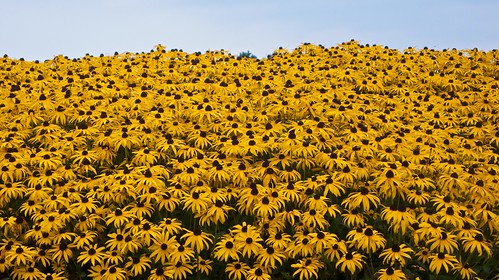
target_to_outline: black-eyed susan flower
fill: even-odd
[[[176,208],[181,202],[179,198],[175,196],[167,190],[162,193],[160,199],[158,203],[158,208],[161,210],[165,210],[168,212],[173,212]]]
[[[14,265],[19,266],[23,266],[28,265],[28,264],[33,262],[35,256],[36,256],[37,252],[32,248],[20,245],[16,246],[15,246],[10,250],[6,252],[5,253],[5,260]]]
[[[182,200],[183,204],[183,208],[190,211],[195,214],[206,211],[209,207],[211,203],[211,202],[207,193],[203,193],[195,191],[190,194],[191,195],[185,196]]]
[[[106,242],[106,247],[111,250],[118,250],[120,251],[125,249],[126,243],[125,239],[130,235],[126,233],[120,229],[116,229],[118,230],[114,233],[111,233],[107,235],[109,238]]]
[[[42,277],[41,279],[45,279],[45,280],[49,279],[56,280],[63,280],[66,278],[63,276],[64,272],[59,272],[57,273],[45,273]]]
[[[130,215],[128,211],[117,208],[106,216],[106,224],[108,225],[113,224],[114,227],[119,228],[123,225],[129,222],[130,218]]]
[[[322,267],[321,263],[310,258],[305,258],[307,259],[301,259],[296,263],[291,265],[295,270],[295,271],[292,276],[299,276],[299,280],[314,278],[312,277],[318,278],[318,272]]]
[[[207,259],[204,259],[201,257],[199,255],[195,263],[195,267],[196,271],[202,273],[209,276],[213,268],[212,265],[213,262],[211,260]]]
[[[164,218],[159,224],[160,228],[166,230],[170,235],[174,235],[179,233],[182,229],[182,222],[175,218]]]
[[[327,247],[338,242],[338,237],[333,233],[322,231],[317,231],[319,232],[314,232],[309,235],[312,237],[311,241],[312,243],[315,247],[316,252],[322,253]]]
[[[240,280],[245,279],[247,274],[250,269],[249,265],[244,262],[235,261],[237,262],[232,262],[228,263],[225,269],[225,271],[228,275],[229,279],[238,280]]]
[[[167,267],[173,272],[171,277],[174,279],[179,279],[177,280],[183,279],[187,279],[188,276],[191,275],[194,268],[194,266],[189,263],[180,262],[176,262],[178,263],[168,265],[170,266]]]
[[[469,279],[475,279],[477,275],[477,273],[469,263],[463,263],[459,262],[455,264],[452,270],[454,271],[454,274],[460,275],[461,279],[471,280]]]
[[[146,222],[145,222],[140,230],[137,234],[137,235],[144,245],[148,246],[152,243],[152,239],[159,235],[161,231],[161,229],[156,225],[152,223]]]
[[[10,264],[12,263],[7,262],[4,257],[0,257],[0,272],[4,273],[10,269],[12,265]]]
[[[147,270],[151,268],[151,259],[147,256],[143,254],[143,255],[136,257],[128,257],[125,266],[126,269],[130,272],[131,276],[138,276],[144,274]]]
[[[339,241],[328,244],[328,245],[324,251],[324,255],[331,261],[335,261],[338,260],[344,255],[348,252],[347,245],[345,241],[343,240],[339,240]]]
[[[358,209],[354,209],[352,210],[348,210],[347,213],[342,214],[344,223],[350,227],[360,226],[365,224],[365,222],[364,215]]]
[[[291,236],[289,234],[282,232],[276,232],[272,234],[265,240],[266,244],[276,248],[285,249],[292,240]]]
[[[339,270],[343,272],[347,272],[350,274],[354,274],[359,270],[361,270],[364,265],[365,261],[364,260],[364,256],[356,252],[348,252],[344,255],[337,261],[336,266]]]
[[[168,267],[159,267],[155,269],[152,269],[150,274],[147,279],[150,280],[165,280],[173,277],[173,269],[172,269]]]
[[[95,244],[84,248],[84,251],[80,253],[78,257],[77,256],[77,261],[84,265],[89,262],[92,266],[94,266],[101,263],[105,255],[103,251],[104,251],[104,247],[99,247]]]
[[[364,212],[368,212],[371,208],[371,207],[376,208],[380,201],[380,200],[376,193],[369,191],[366,187],[362,187],[359,192],[355,192],[350,194],[347,198],[343,200],[341,204],[348,209],[352,209],[361,208]]]
[[[388,264],[391,266],[399,265],[403,268],[406,264],[406,261],[411,259],[411,253],[413,253],[413,250],[411,248],[404,244],[395,244],[385,250],[378,256],[383,258],[383,262],[384,264]]]
[[[214,224],[220,223],[224,224],[228,216],[228,212],[231,211],[236,210],[230,206],[229,206],[221,200],[218,200],[211,204],[211,206],[207,210],[202,213],[199,213],[195,215],[195,217],[200,219],[199,220],[200,225],[209,225],[212,223],[216,223]]]
[[[443,270],[447,273],[454,268],[454,267],[458,262],[455,256],[441,252],[430,256],[431,261],[429,265],[430,272],[431,271],[435,273],[438,274]]]
[[[256,266],[248,270],[246,274],[246,279],[249,280],[269,280],[271,279],[271,275],[263,269],[260,267]]]
[[[380,232],[370,227],[366,227],[365,229],[357,228],[361,230],[354,230],[355,234],[349,234],[349,239],[348,243],[349,243],[351,247],[355,247],[358,250],[362,250],[368,253],[373,253],[379,250],[385,248],[386,240]]]
[[[300,192],[302,188],[302,187],[292,182],[288,182],[287,184],[281,183],[283,184],[277,184],[277,186],[281,195],[282,196],[291,201],[296,203],[300,201],[299,191]]]
[[[194,250],[193,250],[189,247],[187,247],[180,243],[177,243],[170,254],[168,258],[172,263],[186,263],[193,259],[195,254]]]
[[[396,269],[390,266],[391,267],[380,269],[378,272],[377,280],[402,280],[407,279],[407,278],[404,272],[401,270]]]
[[[64,260],[67,264],[72,257],[73,257],[74,253],[73,249],[74,245],[65,243],[61,243],[59,244],[54,244],[48,251],[53,257],[54,261],[59,263]]]
[[[123,210],[130,213],[130,215],[140,218],[150,217],[153,213],[154,212],[154,208],[149,199],[148,203],[147,198],[143,200],[141,199],[140,200],[133,203],[128,204]],[[140,198],[146,198],[144,196],[140,196]]]
[[[464,251],[470,253],[478,253],[478,256],[481,256],[484,252],[487,256],[491,257],[492,253],[490,246],[483,235],[484,234],[478,233],[471,237],[467,237],[469,236],[462,237],[463,247]]]
[[[37,268],[30,265],[26,266],[21,266],[12,273],[12,277],[18,279],[34,280],[37,279],[43,279],[43,273]]]
[[[108,265],[104,263],[104,264],[92,266],[89,269],[89,271],[88,275],[93,278],[98,279],[102,279],[105,277],[103,276],[107,271],[107,270],[109,267],[109,265]]]
[[[270,197],[264,196],[262,198],[255,203],[253,210],[255,214],[261,217],[267,217],[275,215],[279,210],[279,206],[275,204],[271,203]]]
[[[116,266],[112,265],[114,266],[110,266],[103,275],[104,279],[110,279],[123,280],[127,279],[126,273],[125,269],[122,268],[118,266]]]
[[[216,259],[220,260],[227,261],[230,259],[238,261],[239,259],[239,252],[236,246],[234,238],[227,235],[224,235],[216,245],[215,248],[215,253],[214,255]]]
[[[47,250],[39,248],[38,247],[36,256],[34,258],[35,262],[39,264],[44,267],[49,267],[51,263],[52,259],[52,256],[48,254]]]
[[[121,252],[126,253],[131,252],[129,253],[134,253],[138,251],[141,247],[142,244],[138,238],[129,234],[128,234],[124,237],[123,242],[124,240],[123,245],[120,251]]]
[[[284,250],[280,248],[271,246],[269,246],[265,248],[261,248],[257,254],[257,260],[262,266],[273,269],[277,268],[278,265],[282,265],[283,261],[287,259],[284,253]]]
[[[199,258],[212,255],[211,274],[233,267],[220,253],[220,235],[232,238],[235,254],[244,262],[234,265],[229,278],[266,278],[276,266],[284,276],[298,271],[286,264],[309,260],[314,267],[320,253],[327,268],[349,255],[347,249],[373,255],[374,264],[368,268],[370,278],[397,279],[408,273],[434,275],[447,271],[459,278],[490,277],[483,272],[495,265],[496,236],[497,229],[498,138],[496,103],[498,85],[495,78],[497,51],[413,49],[397,50],[350,41],[329,48],[306,43],[291,51],[280,49],[265,59],[236,58],[224,50],[190,54],[160,46],[149,52],[93,56],[71,59],[61,56],[43,62],[0,57],[0,230],[5,238],[0,243],[0,272],[18,277],[42,278],[85,269],[93,279],[123,279],[122,270],[127,277],[159,279],[184,279],[200,273]],[[142,262],[145,253],[152,254],[157,232],[167,233],[177,248],[191,248],[195,253],[176,263],[166,258],[161,265],[158,256]],[[19,246],[38,253],[21,267],[6,260]],[[102,248],[105,244],[104,261],[84,264],[76,260],[90,248]],[[402,257],[407,268],[400,274],[400,263],[388,256],[397,255],[395,244],[403,244],[414,251],[413,259]],[[451,250],[458,261],[451,272],[437,256]],[[367,238],[368,229],[376,229],[385,242]],[[488,262],[460,262],[468,257],[486,258]],[[58,250],[61,243],[73,246],[71,252]],[[284,250],[284,257],[271,258]],[[386,268],[376,261],[386,259]],[[195,192],[204,202],[197,204]],[[294,278],[307,277],[299,271]],[[239,220],[247,221],[228,229]],[[200,235],[195,234],[199,226],[203,227]]]
[[[186,233],[180,238],[185,241],[184,242],[185,246],[189,246],[198,253],[199,253],[204,250],[209,248],[209,246],[213,243],[213,239],[212,241],[213,236],[210,234],[203,231],[199,228],[196,228],[192,231],[186,229]]]
[[[175,252],[177,246],[179,245],[175,238],[171,236],[168,232],[164,231],[158,235],[153,238],[153,244],[148,248],[152,251],[149,256],[152,259],[161,263],[165,263],[169,261],[171,254]]]
[[[240,253],[244,257],[250,258],[257,255],[259,251],[263,248],[262,244],[263,240],[257,232],[253,232],[240,233],[235,235],[234,239],[235,245]]]
[[[451,254],[458,248],[458,244],[456,239],[456,235],[451,234],[447,234],[444,230],[441,233],[429,239],[427,243],[430,244],[430,250],[435,250],[438,252],[442,252],[446,253]]]
[[[118,265],[123,263],[123,254],[115,250],[111,250],[113,251],[107,251],[104,258],[106,263],[109,265]]]
[[[429,201],[431,197],[430,194],[418,189],[419,190],[414,190],[410,192],[407,196],[407,200],[410,204],[411,203],[418,205],[424,205]]]

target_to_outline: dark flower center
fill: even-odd
[[[484,241],[484,238],[482,234],[479,234],[475,235],[474,239],[477,241],[482,242]]]
[[[391,267],[390,267],[386,269],[386,274],[389,275],[393,275],[394,273],[394,269]]]

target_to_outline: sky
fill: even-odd
[[[353,39],[363,44],[375,44],[403,50],[408,47],[441,49],[448,48],[489,50],[499,48],[499,0],[430,0],[414,1],[392,0],[342,0],[338,1],[300,0],[256,0],[248,1],[226,0],[83,0],[79,1],[65,0],[0,0],[0,55],[6,54],[14,58],[23,58],[29,60],[46,60],[58,55],[65,55],[72,58],[83,56],[88,53],[94,55],[111,55],[115,52],[147,52],[160,43],[168,49],[180,49],[190,52],[224,49],[235,55],[248,50],[261,59],[280,47],[291,50],[306,42],[331,47]]]

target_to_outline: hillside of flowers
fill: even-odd
[[[191,53],[176,49],[167,50],[161,45],[146,53],[124,53],[76,58],[57,56],[44,62],[0,57],[0,277],[11,279],[84,279],[107,280],[142,279],[226,279],[235,280],[302,279],[490,279],[499,278],[499,51],[413,49],[399,50],[349,41],[330,48],[305,43],[292,50],[280,48],[265,59],[237,57],[223,50]]]

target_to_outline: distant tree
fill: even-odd
[[[252,54],[248,49],[248,51],[240,52],[238,56],[236,57],[239,58],[244,58],[244,57],[256,59],[257,58],[256,55]]]

